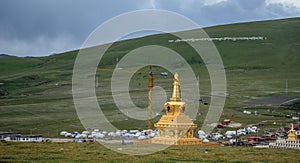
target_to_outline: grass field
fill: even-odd
[[[98,143],[24,143],[0,142],[0,162],[33,162],[37,161],[41,162],[298,162],[300,152],[299,150],[283,149],[255,149],[252,147],[226,147],[216,146],[212,147],[208,146],[172,146],[163,151],[160,151],[150,155],[140,156],[133,156],[121,154],[107,149]]]
[[[272,97],[289,97],[293,98],[300,97],[299,73],[300,65],[300,57],[297,53],[300,49],[300,18],[237,24],[204,28],[210,37],[240,37],[261,36],[266,38],[265,40],[247,41],[215,41],[216,46],[223,60],[226,71],[228,93],[222,119],[229,118],[244,125],[258,123],[264,120],[278,121],[283,125],[291,122],[283,118],[275,117],[271,114],[267,114],[266,110],[270,108],[283,114],[296,112],[281,109],[277,106],[261,107],[247,105],[243,102],[255,99],[264,99]],[[55,136],[59,130],[83,130],[75,111],[72,99],[71,83],[73,66],[78,50],[46,57],[36,58],[26,58],[6,57],[0,59],[0,67],[1,71],[0,78],[0,130],[7,131],[20,131],[27,134],[33,128],[35,133],[40,133],[44,135]],[[200,76],[200,84],[201,96],[209,101],[210,97],[210,82],[207,70],[201,58],[197,57],[187,44],[172,44],[167,41],[175,37],[169,34],[160,34],[151,36],[114,43],[101,60],[99,67],[111,68],[115,66],[117,56],[120,60],[124,54],[138,47],[155,44],[171,48],[182,55],[192,67],[195,73]],[[99,87],[96,91],[99,103],[106,115],[110,115],[112,123],[122,129],[134,128],[143,129],[147,126],[147,121],[137,121],[130,119],[130,123],[121,120],[126,119],[126,115],[118,114],[117,108],[113,101],[110,90],[110,82],[111,72],[98,71],[99,81]],[[147,75],[135,74],[131,80],[130,87],[130,94],[133,101],[137,106],[147,107]],[[167,78],[155,77],[155,85],[163,87],[170,98],[172,75]],[[245,107],[253,111],[258,110],[264,114],[259,117],[248,116],[241,113]],[[208,107],[201,105],[199,110],[202,114],[196,123],[201,126]],[[289,80],[289,94],[285,93],[285,81]],[[185,31],[185,33],[194,34],[197,30]],[[162,70],[159,66],[155,70]],[[147,72],[147,68],[140,70]]]

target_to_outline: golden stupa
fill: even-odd
[[[178,80],[178,76],[177,72],[174,76],[173,91],[171,99],[170,97],[170,102],[168,102],[164,104],[164,108],[166,112],[166,115],[163,115],[159,121],[154,126],[157,128],[158,132],[158,136],[152,139],[151,138],[151,143],[158,144],[182,145],[198,145],[203,144],[201,140],[194,137],[194,129],[198,126],[192,122],[189,116],[186,115],[185,112],[187,108],[186,103],[181,101],[180,92],[180,88]]]
[[[292,125],[291,130],[289,132],[287,140],[291,140],[295,141],[298,140],[297,136],[295,132],[293,124]]]

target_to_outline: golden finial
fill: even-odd
[[[181,102],[180,91],[179,81],[179,77],[177,73],[175,73],[174,78],[173,87],[172,98],[169,99],[173,102]]]

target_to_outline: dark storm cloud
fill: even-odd
[[[115,15],[134,9],[134,7],[123,8],[119,6],[128,5],[128,2],[121,1],[117,4],[109,1],[104,3],[98,0],[93,0],[85,1],[81,0],[77,1],[69,0],[53,0],[49,1],[39,0],[28,0],[24,1],[18,0],[11,0],[7,1],[1,1],[0,4],[1,8],[0,13],[1,17],[1,27],[9,27],[9,30],[18,37],[23,38],[28,38],[35,37],[35,35],[47,35],[50,37],[54,37],[59,34],[65,32],[74,34],[76,33],[77,37],[84,37],[97,26],[104,21]]]
[[[131,1],[108,1],[90,0],[89,1],[79,0],[75,1],[71,0],[53,0],[49,1],[43,0],[28,0],[24,1],[20,0],[5,0],[0,2],[0,53],[11,53],[29,55],[36,55],[40,54],[45,55],[57,51],[61,51],[80,47],[81,44],[90,33],[99,25],[110,18],[122,13],[125,12],[138,9]],[[36,44],[42,48],[32,47],[25,47],[28,46],[35,46],[32,44]],[[39,50],[37,51],[29,50],[31,49],[29,48]]]

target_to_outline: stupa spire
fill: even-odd
[[[173,102],[181,102],[180,91],[179,79],[178,79],[179,77],[177,73],[175,73],[174,78],[173,86],[173,90],[172,97],[169,99]]]

